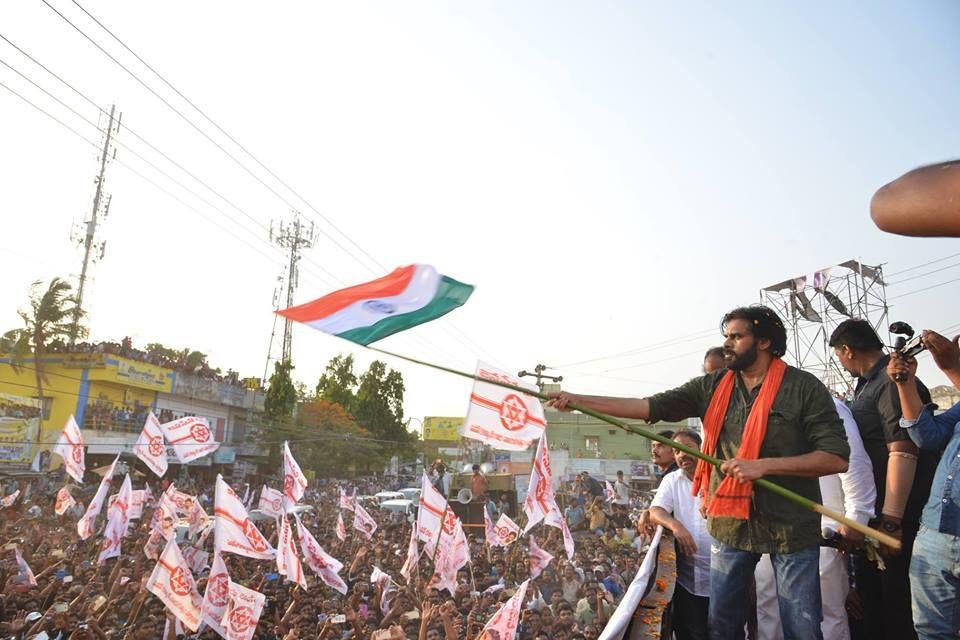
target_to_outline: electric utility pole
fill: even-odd
[[[89,268],[92,262],[103,258],[105,249],[105,241],[99,243],[95,241],[98,224],[108,216],[111,198],[104,189],[107,163],[116,156],[116,149],[112,146],[113,138],[119,131],[122,114],[116,114],[116,105],[111,105],[107,126],[104,132],[104,142],[100,157],[100,166],[99,173],[95,181],[96,186],[91,217],[86,222],[85,231],[74,235],[73,239],[84,247],[84,256],[78,285],[70,335],[70,346],[74,345],[78,336],[80,318],[83,312],[82,307],[84,292]]]
[[[537,364],[534,369],[534,373],[531,373],[525,370],[518,372],[518,377],[534,377],[538,380],[536,383],[542,394],[543,390],[543,381],[548,380],[558,384],[563,380],[563,376],[553,376],[545,375],[543,372],[549,368],[545,365],[541,364]]]
[[[289,262],[286,275],[287,280],[286,285],[287,292],[286,299],[286,308],[293,306],[294,292],[298,283],[298,263],[301,257],[301,250],[312,247],[315,240],[314,225],[311,221],[309,228],[301,220],[299,213],[295,211],[292,222],[285,224],[280,222],[279,231],[275,233],[271,223],[270,239],[280,246],[289,250]],[[281,362],[289,363],[291,358],[292,338],[292,321],[287,318],[284,325]]]

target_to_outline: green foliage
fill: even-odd
[[[78,313],[82,319],[83,313],[77,309],[77,302],[70,283],[59,278],[53,278],[44,290],[40,281],[33,282],[28,309],[18,311],[24,327],[7,331],[0,339],[0,352],[10,354],[10,364],[16,371],[21,368],[28,357],[33,356],[38,399],[43,402],[43,386],[45,379],[41,358],[45,354],[48,344],[65,342],[70,339],[74,314]],[[77,338],[83,338],[88,334],[85,327],[77,326]]]
[[[353,407],[356,399],[355,390],[358,380],[353,370],[354,360],[352,355],[338,355],[330,360],[323,375],[321,375],[316,387],[316,396],[321,399],[335,403],[349,410]]]
[[[293,415],[297,400],[297,390],[292,380],[291,372],[294,367],[290,362],[276,362],[274,372],[270,378],[264,402],[265,416],[268,420],[276,422],[290,420]]]

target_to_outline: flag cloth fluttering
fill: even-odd
[[[226,566],[218,552],[214,557],[214,561],[207,582],[202,604],[202,621],[208,625],[222,637],[226,637],[226,632],[220,624],[225,614],[228,603],[230,579]]]
[[[163,433],[159,421],[151,410],[147,416],[141,433],[134,446],[134,451],[137,457],[145,463],[156,476],[162,477],[168,469],[168,463]]]
[[[440,274],[430,265],[416,264],[398,268],[384,277],[365,283],[339,290],[308,303],[278,311],[279,315],[362,345],[367,345],[393,334],[440,317],[465,303],[475,288]]]
[[[255,559],[273,560],[277,553],[254,524],[239,498],[218,473],[215,494],[215,540],[214,551],[229,552]]]
[[[288,443],[285,440],[283,450],[283,470],[284,474],[283,493],[283,501],[284,511],[288,512],[303,496],[308,483],[298,464],[290,451]]]
[[[479,362],[476,369],[476,379],[471,393],[467,414],[461,429],[462,436],[483,442],[496,449],[518,451],[527,450],[534,441],[541,436],[546,426],[546,420],[543,406],[539,400],[531,395],[514,391],[490,382],[503,382],[535,391],[536,387],[486,363]]]
[[[90,537],[94,531],[94,523],[102,508],[108,496],[108,492],[115,467],[119,458],[119,453],[103,477],[95,495],[89,504],[85,513],[77,524],[78,535],[84,540]]]
[[[145,587],[160,599],[175,616],[190,630],[196,632],[200,625],[203,600],[199,594],[191,572],[178,547],[174,537],[168,541]]]
[[[72,414],[68,419],[63,431],[57,443],[53,449],[53,453],[61,456],[66,470],[78,483],[82,483],[85,470],[85,453],[82,435]]]
[[[278,518],[283,514],[283,493],[277,490],[268,487],[264,485],[260,494],[258,505],[258,509],[271,517]]]

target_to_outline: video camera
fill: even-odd
[[[889,327],[889,332],[898,336],[895,341],[892,349],[905,359],[914,357],[926,349],[920,335],[914,336],[915,332],[910,325],[904,322],[894,322]],[[903,382],[902,376],[898,374],[895,379],[899,382]]]

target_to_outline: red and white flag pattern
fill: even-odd
[[[167,472],[168,464],[166,449],[160,423],[153,413],[149,411],[142,430],[134,446],[134,451],[137,457],[144,462],[149,469],[158,477],[162,477]]]
[[[188,532],[190,536],[194,536],[199,532],[204,530],[211,524],[210,519],[198,500],[193,500],[192,507],[188,515],[188,521],[189,525]]]
[[[182,552],[183,556],[192,572],[197,573],[203,572],[209,566],[209,553],[196,546],[191,545],[186,547]]]
[[[345,524],[343,518],[342,513],[338,513],[336,524],[335,531],[337,537],[341,542],[345,541],[346,537],[346,531]]]
[[[279,518],[283,513],[283,493],[277,490],[268,487],[264,485],[259,497],[258,508],[263,513],[275,518]]]
[[[605,497],[606,501],[613,503],[617,500],[617,494],[609,480],[605,480]]]
[[[406,556],[405,561],[400,571],[401,575],[405,577],[408,583],[416,569],[420,553],[418,542],[417,530],[416,526],[411,528],[411,534]]]
[[[227,609],[229,598],[229,592],[230,578],[225,564],[218,552],[214,557],[213,564],[207,582],[204,594],[202,608],[202,621],[209,626],[222,637],[227,637],[226,632],[221,624]]]
[[[254,524],[239,498],[218,473],[215,494],[215,551],[234,553],[255,559],[274,559],[276,552]]]
[[[85,513],[78,522],[77,526],[78,534],[84,541],[94,533],[94,523],[101,510],[108,496],[108,493],[115,467],[119,458],[119,453],[113,462],[102,479],[95,495],[89,504]]]
[[[153,518],[151,524],[153,530],[159,532],[166,540],[170,540],[175,534],[175,526],[178,520],[177,513],[177,506],[173,496],[177,492],[174,484],[170,484],[167,489],[160,496],[157,507],[154,511]]]
[[[214,438],[208,421],[204,418],[193,416],[189,416],[160,425],[162,433],[173,449],[176,456],[180,463],[184,464],[214,452],[220,445]]]
[[[68,420],[60,437],[52,452],[62,457],[67,473],[79,483],[82,483],[85,470],[85,453],[82,435],[72,414]]]
[[[225,639],[230,640],[252,640],[266,599],[263,594],[238,584],[231,581],[229,587],[228,605],[220,626],[226,631]]]
[[[562,520],[562,515],[556,503],[553,485],[552,469],[546,435],[545,433],[539,441],[530,476],[527,495],[524,501],[523,509],[529,519],[523,533],[527,532],[542,520],[548,525],[559,527]]]
[[[133,492],[130,476],[127,474],[114,500],[107,510],[107,523],[104,533],[104,537],[98,559],[98,564],[102,564],[106,559],[119,556],[121,552],[122,539],[126,536],[130,519],[130,510]]]
[[[372,539],[373,535],[377,528],[377,524],[375,520],[360,504],[355,504],[354,511],[353,528],[363,533],[368,540]]]
[[[279,574],[285,576],[288,581],[297,583],[305,590],[307,586],[293,536],[290,520],[285,516],[281,516],[276,561]]]
[[[19,550],[19,547],[15,547],[15,557],[18,568],[18,574],[17,578],[20,583],[36,587],[38,584],[34,575],[27,563],[23,558]]]
[[[55,504],[55,513],[61,516],[69,509],[77,503],[70,493],[67,487],[62,487],[57,494]]]
[[[496,539],[495,545],[505,547],[516,541],[520,533],[520,528],[506,513],[502,513],[494,527]]]
[[[201,619],[202,599],[199,594],[191,572],[174,539],[170,539],[167,543],[146,585],[148,590],[159,598],[174,615],[191,631],[196,632],[200,625]]]
[[[529,538],[529,554],[528,559],[530,575],[530,579],[536,579],[555,557],[537,545],[534,537],[531,535]]]
[[[354,489],[352,496],[348,496],[343,487],[339,487],[339,505],[340,509],[346,509],[352,511],[356,502],[356,489]]]
[[[417,521],[417,529],[419,539],[428,543],[432,547],[432,543],[438,536],[442,523],[447,535],[453,535],[455,516],[449,508],[446,500],[432,484],[428,476],[423,474]]]
[[[484,518],[485,541],[488,546],[496,546],[498,541],[497,540],[496,529],[492,520],[486,507],[483,508]]]
[[[13,505],[21,493],[19,489],[10,494],[0,499],[0,508],[7,508]]]
[[[284,479],[283,491],[284,497],[284,510],[287,511],[295,504],[302,499],[308,483],[298,464],[290,451],[288,443],[284,441],[284,459],[283,463]]]
[[[308,565],[321,579],[324,583],[342,594],[347,594],[347,585],[339,575],[339,571],[343,569],[343,564],[325,552],[305,526],[297,519],[297,530],[304,556]]]
[[[132,497],[130,509],[130,519],[139,519],[142,517],[142,513],[146,498],[146,490],[134,490],[132,493]]]
[[[564,518],[560,518],[559,522],[564,544],[565,551],[568,557],[572,561],[574,557],[575,547],[574,539]]]
[[[467,414],[462,429],[462,436],[486,443],[496,449],[520,451],[528,449],[533,442],[543,434],[546,424],[544,409],[539,400],[531,395],[502,387],[483,380],[491,380],[505,383],[535,391],[534,386],[483,362],[479,362]]]
[[[482,640],[508,640],[515,637],[520,617],[520,613],[524,603],[529,580],[525,580],[511,597],[490,619],[484,627],[478,638]]]

